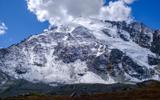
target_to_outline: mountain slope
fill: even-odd
[[[115,83],[138,82],[146,80],[151,79],[159,80],[159,68],[158,64],[160,64],[159,49],[160,41],[160,32],[151,29],[140,23],[135,22],[130,24],[123,22],[102,21],[95,19],[88,19],[78,18],[71,23],[67,25],[63,25],[58,27],[53,28],[41,34],[36,35],[29,38],[16,45],[10,47],[5,49],[0,49],[0,70],[5,73],[17,79],[24,79],[33,82],[41,82],[49,84],[54,86],[63,84],[86,83],[103,83],[108,84]]]
[[[52,91],[48,94],[34,94],[19,96],[13,97],[9,97],[2,100],[54,100],[52,99],[59,100],[109,100],[131,100],[159,100],[160,96],[160,83],[156,81],[147,81],[145,82],[136,84],[136,85],[117,84],[106,85],[98,84],[80,84],[64,86],[58,88],[54,88],[54,91]]]

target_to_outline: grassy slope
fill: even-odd
[[[23,96],[10,98],[4,99],[7,100],[160,100],[160,82],[152,81],[148,82],[146,82],[138,84],[137,83],[138,88],[133,89],[129,90],[125,89],[127,90],[116,92],[100,93],[92,95],[88,95],[74,96],[53,96],[41,95],[35,94],[28,96]]]

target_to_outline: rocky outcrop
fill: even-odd
[[[159,55],[160,55],[160,30],[158,30],[154,32],[153,35],[153,39],[151,49],[151,51]]]
[[[159,65],[160,63],[160,58],[159,57],[151,56],[149,54],[148,59],[149,66],[150,65]]]

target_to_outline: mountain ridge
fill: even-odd
[[[134,23],[128,24],[124,22],[103,21],[92,19],[85,19],[81,18],[76,20],[68,26],[63,26],[52,29],[40,34],[32,36],[18,44],[10,46],[9,48],[4,49],[0,49],[0,69],[4,72],[17,79],[24,79],[33,82],[43,82],[51,85],[62,84],[87,83],[104,83],[108,84],[120,82],[138,82],[150,79],[154,79],[159,80],[159,72],[156,70],[160,68],[156,66],[160,63],[159,50],[159,35],[159,31],[152,30],[140,23]]]

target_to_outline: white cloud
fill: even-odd
[[[1,22],[3,23],[0,23],[0,35],[1,35],[5,34],[7,29],[8,29],[5,24],[6,23]]]
[[[132,4],[135,0],[120,0],[128,4]]]
[[[110,1],[108,6],[102,7],[101,10],[100,17],[103,19],[114,21],[125,21],[130,22],[132,19],[131,13],[132,9],[127,5],[133,3],[133,0],[121,0],[117,1],[114,1],[116,2]]]
[[[135,0],[123,0],[113,1],[115,2],[110,1],[109,5],[105,7],[102,7],[103,3],[104,0],[27,0],[28,9],[36,15],[39,21],[43,22],[44,21],[49,21],[50,24],[60,23],[64,23],[69,22],[75,18],[82,16],[83,17],[91,17],[95,16],[98,18],[99,14],[101,16],[99,17],[106,19],[106,20],[123,21],[130,20],[131,8],[127,6],[132,3]]]
[[[101,3],[100,1],[102,0],[27,0],[28,8],[29,10],[37,15],[38,20],[43,21],[47,20],[52,24],[54,24],[56,22],[67,22],[73,19],[73,18],[82,16],[85,17],[91,16],[98,15],[98,14],[100,10],[102,1]]]

